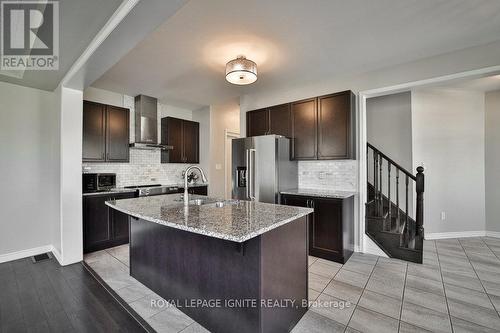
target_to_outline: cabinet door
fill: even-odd
[[[191,121],[183,121],[183,139],[184,161],[186,163],[199,163],[199,123]]]
[[[105,105],[86,101],[83,101],[83,152],[82,157],[83,161],[88,162],[105,161]]]
[[[351,91],[320,97],[318,99],[318,159],[345,159],[350,158],[351,144],[350,139],[351,117]]]
[[[292,128],[292,158],[298,160],[309,160],[317,158],[317,99],[311,99],[295,102],[291,106]]]
[[[309,251],[311,255],[326,259],[335,260],[339,260],[343,257],[342,228],[342,199],[320,199],[316,198],[312,200],[314,211],[313,217],[311,220],[309,234]]]
[[[290,195],[281,195],[281,204],[290,206],[305,207],[309,207],[309,205],[310,199],[306,197]]]
[[[106,160],[110,162],[129,162],[129,110],[127,109],[107,105],[106,108]]]
[[[99,195],[95,196],[88,196],[84,197],[83,216],[84,242],[84,252],[90,252],[99,249],[112,239],[111,228],[109,221],[109,211],[108,206],[105,205],[105,201],[111,198],[108,196],[104,196]]]
[[[269,109],[263,109],[259,110],[247,112],[247,137],[264,135],[269,134],[270,129],[269,124]]]
[[[183,121],[180,119],[170,117],[162,118],[162,143],[173,146],[173,149],[162,153],[162,163],[184,163],[183,140]]]
[[[112,229],[112,233],[114,245],[119,245],[119,243],[128,243],[129,239],[129,215],[125,214],[114,209],[110,209],[110,217]],[[114,194],[113,199],[117,200],[131,198],[135,196],[133,193],[125,193],[123,194]]]
[[[290,109],[290,104],[284,104],[276,106],[269,108],[270,118],[270,134],[281,135],[290,138],[291,136],[291,132]]]

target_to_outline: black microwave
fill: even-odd
[[[116,187],[116,174],[112,173],[83,173],[82,176],[82,185],[83,193],[96,192],[100,191],[104,191],[112,189]]]

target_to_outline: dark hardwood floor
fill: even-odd
[[[123,308],[80,263],[63,267],[59,265],[55,259],[48,260],[34,264],[30,258],[0,264],[0,333],[25,332],[145,332],[142,326],[129,315]]]

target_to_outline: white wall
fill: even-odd
[[[200,166],[204,171],[206,176],[210,183],[211,178],[210,175],[210,148],[211,118],[211,114],[210,107],[207,107],[200,110],[193,111],[192,116],[192,120],[200,123]]]
[[[72,89],[59,87],[58,92],[60,107],[60,147],[61,151],[60,162],[60,224],[61,250],[58,254],[56,247],[55,254],[61,264],[66,265],[78,262],[83,260],[82,195],[81,168],[83,136],[83,92]]]
[[[367,136],[367,141],[373,145],[412,174],[417,173],[413,167],[412,152],[412,125],[411,92],[400,93],[367,99],[366,112]],[[405,192],[406,188],[404,175],[400,173],[399,197],[401,209],[406,209],[405,204],[406,199]],[[382,185],[383,193],[388,197],[388,175],[387,162],[383,160]],[[391,201],[396,203],[396,169],[391,167]],[[373,151],[369,149],[368,162],[368,180],[373,186]],[[408,210],[413,217],[413,190],[413,182],[410,182],[408,190],[409,205]]]
[[[484,163],[485,159],[484,142],[484,93],[455,90],[431,89],[412,91],[413,154],[414,168],[423,163],[425,168],[424,219],[424,226],[426,235],[434,233],[478,231],[485,231],[485,192]],[[441,221],[441,212],[446,212],[446,219]]]
[[[212,105],[210,108],[210,160],[209,171],[210,177],[209,181],[210,185],[209,187],[210,195],[215,197],[224,198],[225,194],[225,157],[224,153],[225,145],[225,130],[238,133],[240,130],[239,124],[240,112],[239,100],[233,100],[217,105]]]
[[[486,93],[485,102],[485,184],[486,192],[485,196],[486,204],[486,230],[496,232],[500,232],[500,91]]]
[[[411,112],[411,92],[405,92],[403,93],[395,94],[367,99],[366,111],[367,133],[368,142],[372,144],[394,160],[407,170],[412,171],[412,135]]]
[[[0,173],[2,181],[2,191],[0,191],[0,210],[2,214],[0,221],[0,262],[10,259],[8,254],[51,245],[53,237],[57,232],[59,197],[59,149],[58,110],[53,93],[0,82]],[[33,254],[26,251],[26,255]]]

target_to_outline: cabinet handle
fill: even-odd
[[[310,200],[311,206],[311,208],[315,208],[314,200]]]
[[[104,160],[105,159],[105,155],[104,151],[101,155],[101,159]]]

